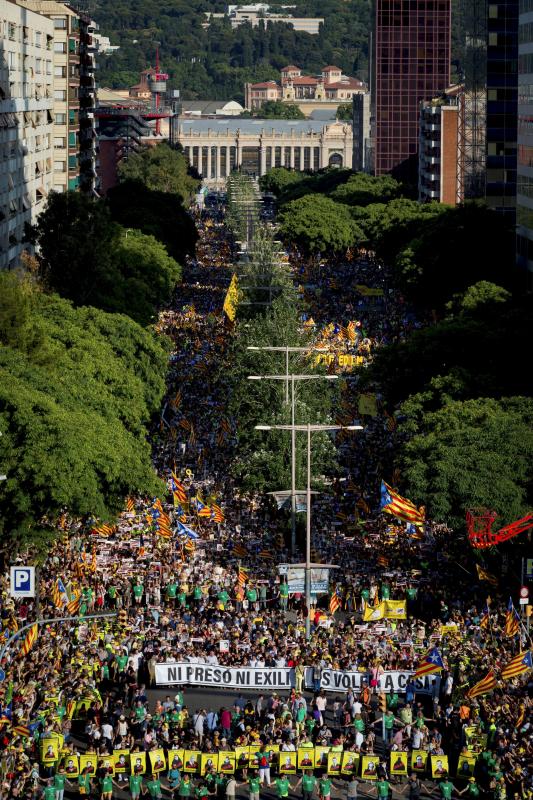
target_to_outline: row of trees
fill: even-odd
[[[232,365],[229,411],[238,422],[238,441],[232,470],[245,488],[270,491],[291,488],[291,437],[287,431],[258,432],[253,428],[258,424],[291,424],[291,407],[286,402],[286,384],[279,380],[251,380],[247,377],[285,374],[285,352],[249,348],[311,346],[311,336],[301,324],[301,305],[290,274],[286,258],[272,228],[256,221],[238,266],[242,289],[235,335],[230,356]],[[335,391],[325,391],[310,382],[297,383],[295,410],[295,424],[328,422]],[[230,203],[229,223],[240,240],[247,223],[246,199],[254,195],[253,183],[246,176],[232,176],[228,188]],[[315,479],[331,471],[335,463],[335,450],[327,434],[313,436],[313,471]],[[289,373],[324,373],[324,368],[313,365],[308,353],[291,353]],[[306,482],[306,460],[304,444],[297,439],[296,460],[298,489]]]
[[[153,469],[147,432],[163,398],[168,352],[167,342],[150,328],[159,306],[169,300],[181,275],[181,267],[167,250],[182,253],[194,246],[195,232],[182,201],[196,185],[184,168],[184,157],[166,147],[134,155],[122,170],[121,183],[109,201],[90,199],[77,193],[51,194],[32,236],[39,247],[39,260],[26,256],[20,269],[0,275],[0,464],[5,478],[0,491],[0,536],[4,553],[29,547],[39,554],[56,533],[58,517],[63,513],[109,520],[123,508],[127,494],[153,495],[164,489]],[[139,228],[121,226],[116,218],[129,213],[126,202],[141,216]],[[174,168],[174,182],[167,180],[164,193],[158,189],[161,159]],[[165,216],[169,208],[177,213],[175,221]],[[184,230],[189,232],[188,242],[179,237]]]
[[[342,256],[348,247],[364,246],[374,251],[385,263],[397,296],[405,300],[393,313],[416,317],[425,325],[413,325],[409,337],[378,349],[373,364],[360,375],[360,389],[380,390],[387,408],[396,415],[395,464],[401,472],[401,489],[416,502],[427,506],[430,517],[462,528],[467,508],[487,507],[496,510],[504,523],[526,514],[533,504],[533,438],[531,434],[533,387],[530,372],[524,365],[521,350],[533,323],[533,301],[521,291],[514,265],[513,231],[503,217],[482,204],[471,203],[454,208],[436,204],[422,205],[406,196],[405,190],[392,179],[337,172],[303,177],[279,168],[265,176],[264,185],[278,197],[282,233],[288,243],[310,254]]]

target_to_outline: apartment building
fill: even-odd
[[[12,268],[18,264],[22,251],[27,248],[25,233],[26,223],[33,224],[44,205],[47,194],[53,187],[53,47],[54,29],[52,21],[8,0],[0,3],[0,268]]]

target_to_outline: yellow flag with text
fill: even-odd
[[[383,619],[385,616],[385,602],[383,601],[376,606],[365,605],[363,616],[363,622],[377,621]]]
[[[388,619],[406,619],[407,615],[406,608],[406,600],[384,600],[385,610],[384,616]]]

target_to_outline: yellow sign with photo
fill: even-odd
[[[182,749],[170,749],[167,754],[168,768],[176,770],[183,770],[184,750]]]
[[[315,768],[319,768],[326,769],[328,761],[328,754],[330,750],[330,747],[318,746],[315,749]]]
[[[379,757],[374,755],[375,756],[364,755],[362,758],[362,764],[361,777],[365,780],[377,780],[377,769],[379,762]]]
[[[218,772],[225,774],[234,774],[235,770],[235,751],[220,751],[218,755]]]
[[[115,774],[125,774],[128,770],[128,766],[129,750],[117,750],[119,751],[114,751],[113,756],[115,770]]]
[[[112,755],[104,756],[103,757],[100,762],[99,758],[98,765],[102,768],[106,770],[107,775],[114,776],[115,772],[115,764],[114,759]]]
[[[157,749],[149,752],[150,765],[152,773],[158,773],[166,769],[165,753],[163,749]]]
[[[314,769],[314,756],[313,749],[305,748],[299,748],[297,752],[297,761],[298,769]]]
[[[59,754],[59,748],[57,740],[45,739],[41,744],[41,761],[45,764],[52,764],[58,760]]]
[[[433,778],[441,778],[449,774],[448,759],[447,755],[431,755],[431,774]]]
[[[408,763],[408,753],[402,751],[390,752],[390,775],[404,776],[407,775]]]
[[[249,751],[249,765],[251,768],[258,769],[259,767],[259,762],[257,753],[263,750],[260,745],[250,745],[248,749]]]
[[[249,746],[239,746],[235,748],[236,765],[237,769],[248,768],[250,759]]]
[[[421,750],[413,750],[411,753],[411,769],[416,772],[420,773],[426,771],[426,767],[427,763],[428,755],[427,751]]]
[[[134,753],[130,753],[130,771],[132,775],[143,775],[146,771],[146,753],[142,752],[138,752]]]
[[[268,758],[269,766],[271,767],[275,766],[279,763],[280,753],[280,748],[279,744],[270,744],[265,750]]]
[[[200,774],[204,776],[212,771],[212,769],[218,770],[218,753],[202,753],[200,759]]]
[[[79,756],[79,768],[80,774],[96,775],[96,769],[98,756],[94,752],[94,754],[87,753]]]
[[[280,753],[279,769],[280,774],[296,774],[297,758],[297,754],[294,750],[289,752],[284,752]]]
[[[342,760],[341,773],[344,775],[357,775],[358,769],[360,759],[360,755],[357,753],[349,751],[344,751],[342,755]]]
[[[342,752],[329,751],[328,756],[327,773],[330,775],[339,775],[341,772]]]
[[[183,772],[194,773],[198,771],[200,762],[200,751],[190,750],[184,750],[184,759]]]
[[[461,754],[458,760],[457,773],[457,777],[463,777],[465,778],[472,777],[474,774],[476,759],[474,756]]]
[[[67,778],[76,778],[79,774],[79,764],[78,757],[72,754],[68,754],[62,758],[62,766],[64,767]]]

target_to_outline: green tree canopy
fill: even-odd
[[[191,196],[196,192],[200,182],[190,174],[187,160],[183,154],[164,142],[154,146],[144,147],[137,153],[130,155],[128,159],[121,162],[119,166],[119,178],[124,181],[138,181],[145,185],[149,190],[178,195],[182,202],[188,203]]]
[[[351,102],[341,104],[337,107],[336,116],[338,120],[350,122],[353,120],[353,106]]]
[[[410,499],[427,507],[429,516],[438,521],[445,521],[456,529],[464,527],[466,509],[483,507],[497,511],[503,525],[519,518],[532,509],[533,501],[533,398],[515,397],[498,399],[480,398],[463,402],[451,400],[435,412],[426,412],[420,398],[415,395],[403,405],[402,412],[409,421],[410,436],[401,453],[402,474]]]
[[[363,240],[363,231],[352,221],[348,208],[322,195],[315,194],[305,196],[291,202],[284,206],[279,216],[281,234],[288,241],[295,244],[307,252],[331,252],[342,251]]]
[[[260,187],[263,192],[270,192],[277,196],[281,194],[286,187],[293,183],[298,183],[301,179],[301,173],[289,169],[284,167],[275,167],[270,170],[264,175],[260,177],[259,181]]]
[[[401,195],[402,187],[392,176],[374,176],[363,173],[358,173],[350,177],[347,181],[336,188],[329,195],[334,200],[352,206],[366,206],[372,203],[387,203]]]
[[[158,493],[162,487],[152,468],[149,445],[145,438],[146,427],[163,397],[167,355],[160,342],[125,316],[107,314],[92,307],[74,308],[68,301],[35,291],[30,299],[35,337],[0,347],[0,462],[7,477],[0,498],[0,534],[6,546],[16,543],[17,548],[40,543],[55,535],[51,524],[64,509],[81,516],[92,514],[108,520],[121,509],[126,495]],[[1,311],[17,297],[13,289],[5,295],[1,290],[9,278],[0,275]],[[9,331],[1,329],[0,341],[9,341]],[[19,318],[22,330],[26,323],[24,311]],[[0,319],[13,318],[13,314],[1,313]]]
[[[261,105],[261,107],[253,111],[253,116],[266,119],[283,119],[300,120],[305,119],[305,116],[296,103],[287,103],[280,101],[267,101]]]

